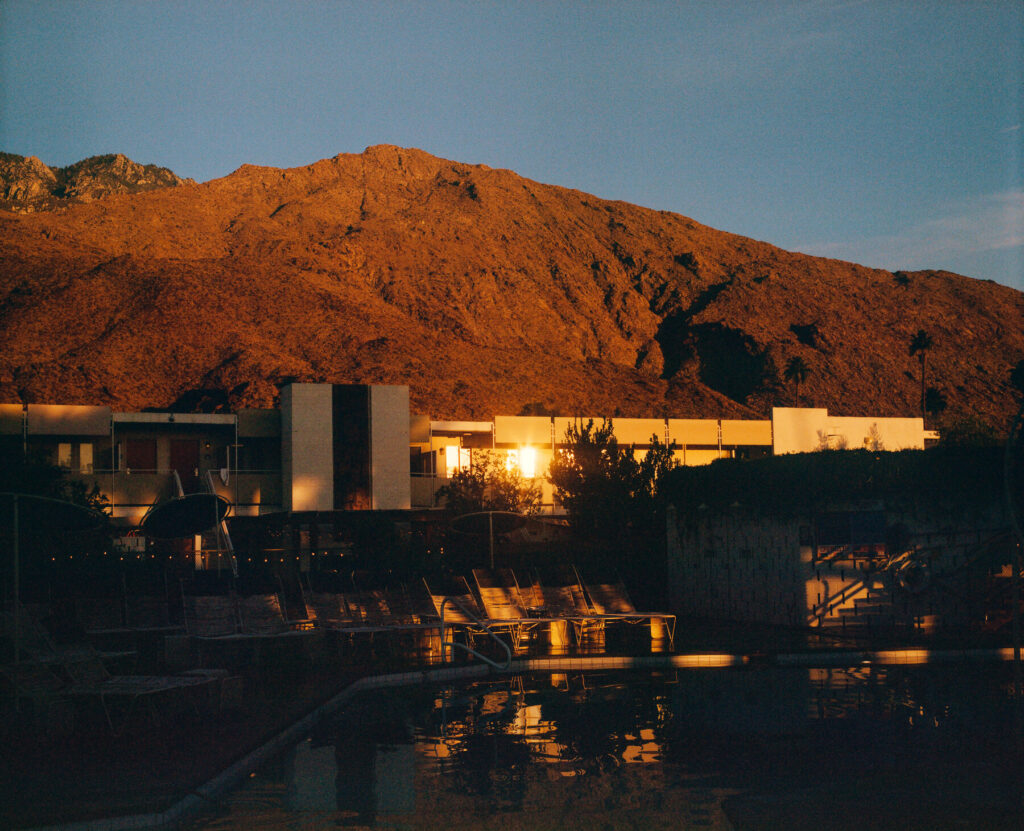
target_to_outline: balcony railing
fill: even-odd
[[[69,472],[69,479],[83,482],[88,487],[95,485],[111,504],[115,518],[138,522],[152,504],[178,495],[173,470],[95,470],[91,472]],[[234,514],[256,514],[272,510],[279,510],[282,503],[281,474],[279,470],[253,470],[231,471],[226,482],[221,479],[218,470],[214,470],[212,477],[216,492],[234,505]]]

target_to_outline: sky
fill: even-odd
[[[114,151],[200,181],[224,176],[245,163],[281,167],[299,166],[376,144],[416,147],[446,159],[506,168],[535,180],[686,215],[704,224],[795,250],[895,270],[942,268],[1024,289],[1024,4],[1019,0],[811,0],[660,2],[423,2],[278,0],[0,0],[0,151],[36,156],[54,167]]]

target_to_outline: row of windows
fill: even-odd
[[[168,467],[182,472],[195,472],[201,469],[217,469],[229,467],[240,470],[276,470],[280,468],[280,445],[277,441],[261,439],[249,440],[237,449],[237,457],[229,459],[230,447],[196,439],[170,439],[168,450]],[[56,446],[56,458],[51,454],[50,461],[69,470],[82,473],[93,473],[96,469],[110,470],[155,471],[161,468],[158,462],[158,440],[154,438],[125,439],[115,444],[114,458],[111,458],[109,443],[104,447],[98,447],[92,442],[59,442]],[[50,454],[54,452],[51,445]]]

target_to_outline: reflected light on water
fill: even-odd
[[[457,686],[378,690],[356,698],[309,739],[281,755],[225,800],[218,813],[185,827],[212,830],[243,827],[419,829],[642,829],[793,827],[793,817],[814,816],[822,804],[835,805],[850,827],[925,829],[937,817],[948,827],[1003,827],[1024,808],[1019,792],[993,788],[1016,758],[1006,739],[1008,665],[926,665],[928,650],[891,650],[872,653],[870,662],[850,667],[736,668],[737,658],[723,654],[676,656],[690,671],[625,672],[609,670],[490,678]]]

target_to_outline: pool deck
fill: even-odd
[[[56,828],[107,831],[122,828],[161,827],[202,808],[271,755],[303,737],[318,720],[342,706],[349,696],[362,689],[488,675],[496,671],[479,662],[437,665],[391,660],[325,661],[299,672],[267,665],[242,671],[246,691],[217,714],[182,712],[161,721],[136,717],[121,735],[113,735],[104,721],[78,718],[69,729],[9,712],[2,736],[6,752],[0,756],[0,828]],[[910,643],[835,641],[800,632],[745,626],[688,625],[681,620],[674,654],[642,652],[551,657],[529,654],[517,657],[507,672],[578,671],[639,668],[700,668],[734,666],[828,666],[974,660],[1012,660],[1012,650],[995,643],[936,641]]]

